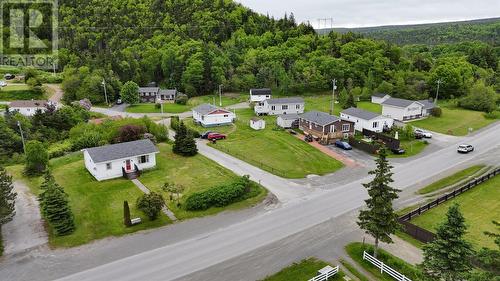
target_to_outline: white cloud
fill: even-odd
[[[275,0],[236,0],[244,5],[256,11],[264,14],[268,13],[275,17],[281,17],[285,14],[293,12],[298,22],[310,21],[316,28],[318,24],[317,18],[333,18],[335,27],[346,27],[369,26],[439,22],[485,18],[500,17],[500,1],[496,0],[387,0],[380,1],[374,0],[289,0],[285,1]],[[328,20],[327,25],[331,25]]]

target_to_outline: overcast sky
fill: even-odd
[[[500,17],[500,0],[235,0],[256,11],[276,17],[281,17],[286,13],[293,12],[298,22],[310,21],[313,26],[318,28],[318,18],[333,18],[333,27],[349,27],[372,26],[399,24],[407,24],[441,22],[496,17]],[[325,27],[323,20],[320,27]],[[330,27],[329,19],[326,27]]]

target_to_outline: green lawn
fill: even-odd
[[[308,111],[317,110],[315,111],[330,112],[330,107],[331,95],[313,95],[309,96],[304,96],[305,104],[305,110]],[[380,104],[376,104],[366,101],[362,101],[357,103],[358,108],[377,113],[382,113],[382,108]],[[335,104],[334,109],[334,115],[339,116],[340,112],[344,110],[340,104]]]
[[[126,112],[133,113],[161,113],[161,108],[157,108],[154,103],[144,103],[140,104],[137,104],[131,105],[126,108]],[[187,105],[183,105],[172,103],[165,103],[163,106],[163,112],[166,113],[180,113],[188,111],[192,108],[191,107]]]
[[[201,134],[207,131],[211,131],[216,132],[223,134],[229,135],[234,131],[236,127],[233,125],[227,125],[215,127],[206,128],[199,125],[195,123],[192,117],[190,117],[182,120],[187,127],[196,131]]]
[[[431,184],[423,188],[418,191],[419,194],[425,194],[433,192],[450,186],[460,182],[470,177],[478,172],[486,166],[483,165],[476,165],[460,171],[450,176],[446,177]]]
[[[150,189],[162,193],[167,200],[167,194],[161,189],[165,182],[174,183],[186,187],[183,198],[187,198],[188,194],[205,190],[216,185],[229,182],[237,179],[237,175],[219,165],[213,161],[199,154],[193,157],[182,157],[171,152],[171,145],[165,144],[159,144],[160,152],[157,157],[157,169],[145,172],[140,178],[140,181]],[[252,190],[246,200],[238,202],[224,208],[213,208],[203,211],[187,211],[181,207],[179,208],[175,202],[168,202],[168,206],[175,214],[178,219],[185,219],[214,214],[224,210],[247,208],[260,202],[266,197],[267,191],[263,188]]]
[[[351,243],[346,246],[345,249],[349,256],[357,263],[379,280],[382,281],[392,281],[394,280],[391,276],[386,273],[381,273],[379,268],[376,267],[369,262],[363,259],[363,251],[367,251],[369,253],[373,255],[373,246],[356,242],[355,243]],[[385,264],[414,281],[424,280],[419,271],[413,266],[401,259],[392,255],[384,250],[379,249],[377,258],[385,263]]]
[[[316,276],[318,270],[328,265],[329,264],[325,262],[314,258],[308,258],[298,263],[294,263],[291,265],[283,269],[279,272],[275,274],[264,279],[263,281],[292,281],[290,280],[299,281],[306,281]],[[343,280],[344,275],[340,270],[334,277],[328,280]]]
[[[180,113],[188,111],[197,106],[201,104],[208,103],[213,104],[214,100],[214,97],[216,97],[215,102],[218,107],[219,103],[219,96],[211,95],[204,96],[200,96],[189,99],[186,105],[182,105],[173,103],[165,103],[163,106],[163,113]],[[161,113],[161,108],[156,108],[155,103],[143,103],[131,105],[126,108],[126,112],[133,113]],[[223,107],[246,101],[249,98],[245,95],[233,94],[222,95],[222,103]]]
[[[264,130],[256,131],[250,128],[249,123],[250,118],[254,116],[253,110],[249,109],[237,110],[236,130],[230,134],[226,140],[218,141],[217,144],[208,144],[213,147],[232,155],[253,165],[280,176],[288,178],[302,178],[311,174],[322,175],[334,172],[342,167],[342,163],[334,159],[285,131],[276,129],[276,116],[267,116],[263,117],[266,121],[266,127]]]
[[[69,197],[70,205],[75,217],[76,230],[72,235],[56,237],[49,228],[49,243],[55,247],[71,247],[87,243],[93,240],[113,236],[117,236],[145,229],[162,226],[169,223],[169,219],[163,214],[155,221],[149,221],[135,206],[136,199],[143,194],[132,182],[124,179],[119,179],[97,182],[84,167],[82,153],[78,153],[51,160],[50,165],[57,182],[64,188]],[[143,222],[138,225],[128,228],[123,225],[123,200],[128,200],[131,211],[132,217],[141,217]],[[34,194],[39,194],[40,178],[24,179]],[[7,169],[17,179],[23,179],[22,174],[23,166],[12,166]]]
[[[402,158],[414,156],[420,153],[427,147],[428,143],[418,140],[413,140],[409,141],[401,141],[400,143],[400,147],[406,150],[404,154],[395,154],[391,151],[389,151],[388,157],[391,158]]]
[[[496,230],[492,222],[493,220],[500,221],[500,187],[500,176],[497,176],[484,183],[439,206],[434,208],[415,218],[411,222],[416,225],[422,227],[431,231],[435,231],[439,224],[445,220],[445,216],[448,209],[452,204],[456,203],[460,204],[460,209],[464,216],[468,227],[468,232],[465,237],[477,248],[484,247],[488,247],[492,248],[496,247],[493,240],[482,233],[485,231],[495,232]]]
[[[469,110],[457,107],[451,102],[445,102],[440,104],[442,108],[442,116],[438,118],[436,117],[429,117],[429,118],[412,122],[410,124],[414,126],[423,128],[428,130],[450,135],[463,136],[468,134],[468,128],[472,128],[473,130],[477,130],[499,120],[499,119],[486,119],[483,112]]]
[[[44,99],[45,97],[43,93],[41,91],[40,93],[33,91],[25,84],[18,84],[14,85],[12,84],[5,87],[0,88],[0,101],[24,100],[39,99]]]

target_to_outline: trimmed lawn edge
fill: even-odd
[[[361,281],[371,281],[364,275],[350,263],[347,261],[343,259],[340,259],[340,263],[352,274]]]
[[[298,262],[295,262],[288,266],[283,268],[278,272],[264,278],[263,281],[286,281],[293,280],[306,281],[316,276],[317,271],[322,268],[329,265],[333,266],[326,262],[313,257],[309,257]],[[329,279],[333,281],[338,280],[343,280],[344,273],[339,268],[339,272]]]
[[[454,185],[476,174],[487,166],[483,165],[475,165],[459,171],[449,176],[436,181],[429,185],[425,187],[418,190],[417,194],[426,194],[446,188]]]

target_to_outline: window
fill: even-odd
[[[342,124],[342,130],[343,132],[347,132],[350,131],[350,124]]]
[[[300,109],[300,104],[297,104],[296,107],[296,109]]]
[[[330,130],[329,128],[330,133],[334,133],[335,131],[335,126],[334,125],[330,125]]]
[[[312,124],[313,123],[309,122],[309,129],[312,130]]]
[[[378,122],[373,122],[372,124],[372,128],[378,128]]]
[[[230,115],[225,114],[227,115],[224,115],[224,117],[228,117]]]
[[[271,110],[274,110],[272,111],[276,110],[276,107],[275,106],[271,106]]]
[[[288,109],[288,105],[282,105],[282,110],[287,110]]]
[[[140,164],[147,163],[149,162],[149,155],[142,155],[144,156],[140,156],[139,161]]]
[[[106,163],[106,168],[107,170],[111,170],[112,168],[112,163]]]

